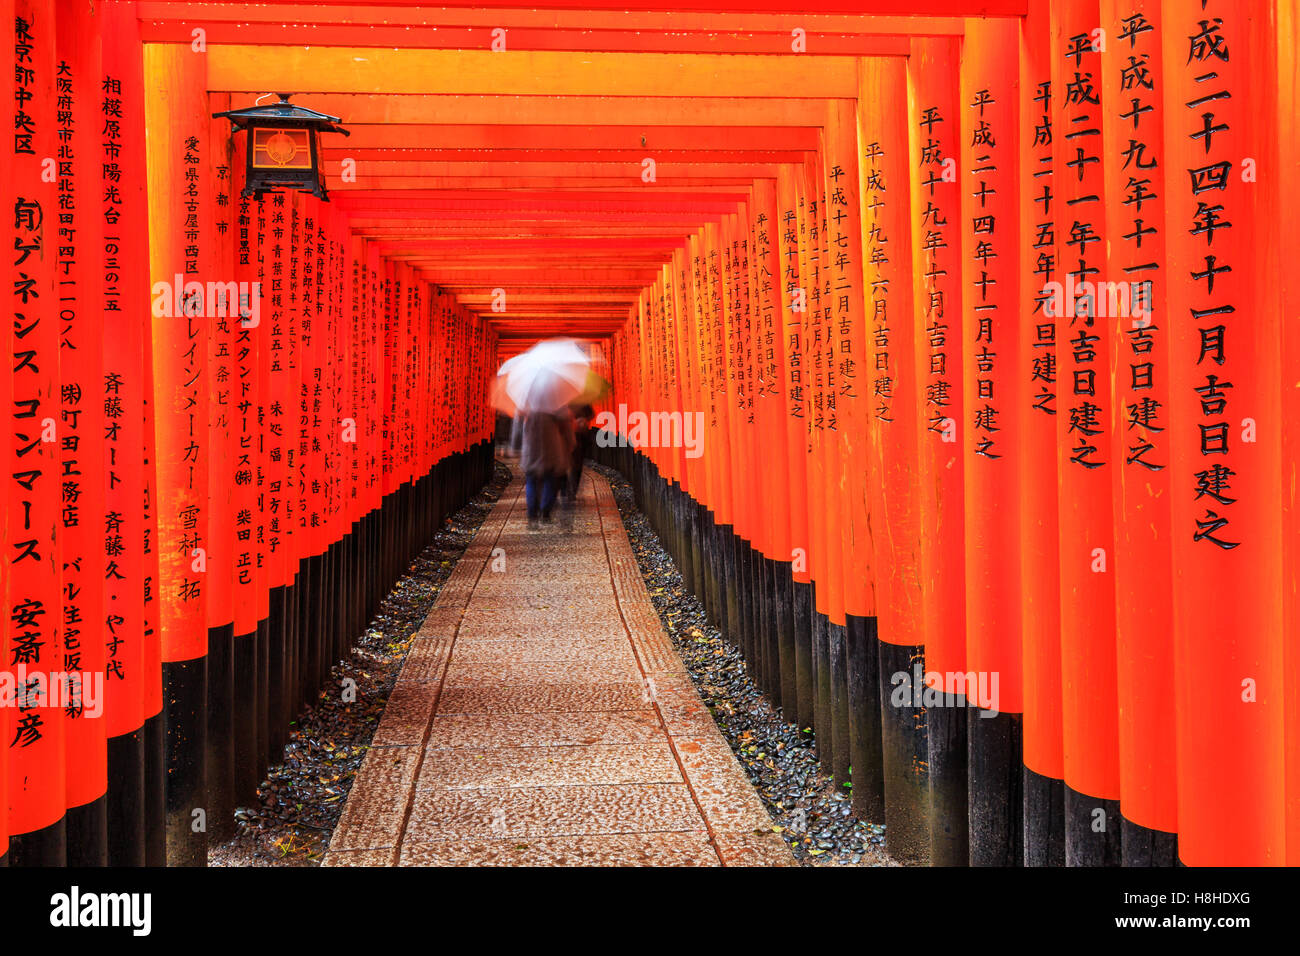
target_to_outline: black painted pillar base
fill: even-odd
[[[146,823],[145,830],[145,865],[151,867],[161,867],[166,865],[166,840],[167,824],[166,779],[167,770],[166,721],[165,714],[161,711],[144,721],[144,771]]]
[[[233,809],[251,800],[260,782],[259,766],[261,753],[258,749],[256,721],[257,711],[255,700],[257,689],[258,646],[256,630],[246,634],[234,636],[232,644],[232,674],[231,724],[233,768],[231,813],[233,825]]]
[[[761,689],[749,624],[749,609],[747,605],[746,581],[748,574],[748,550],[744,541],[735,534],[734,527],[729,527],[722,542],[727,551],[728,566],[725,581],[729,611],[733,624],[730,638],[733,645],[740,648],[751,680]]]
[[[293,716],[301,712],[304,701],[304,691],[301,683],[303,651],[303,640],[299,623],[300,609],[299,604],[301,591],[296,572],[285,590],[285,621],[288,655],[286,662],[287,698],[287,719],[292,720]],[[286,721],[285,734],[287,739],[290,732]]]
[[[882,747],[885,800],[886,848],[890,855],[904,864],[923,865],[930,863],[929,783],[926,768],[928,746],[923,695],[924,654],[921,646],[891,644],[878,639]]]
[[[1024,864],[1024,820],[1022,715],[998,713],[970,706],[967,716],[968,768],[968,811],[970,866],[1018,867]]]
[[[22,834],[9,836],[8,865],[15,868],[22,867],[65,867],[67,862],[67,846],[66,817],[60,817],[56,822],[40,829]]]
[[[841,790],[851,783],[850,770],[851,765],[849,717],[846,626],[828,622],[826,631],[829,669],[829,710],[832,745],[832,773],[836,787]]]
[[[930,800],[931,866],[968,866],[970,861],[968,818],[968,710],[965,695],[941,693],[939,705],[926,708]]]
[[[289,672],[289,644],[286,623],[286,587],[279,586],[269,589],[268,633],[267,712],[268,743],[264,760],[266,767],[280,762],[287,737],[288,723],[293,718],[288,706],[287,676]]]
[[[1133,822],[1122,816],[1122,865],[1126,867],[1174,867],[1178,865],[1178,838],[1176,833],[1151,829]]]
[[[1065,833],[1064,784],[1061,779],[1043,776],[1025,766],[1023,774],[1024,790],[1024,865],[1030,867],[1063,867],[1065,863]]]
[[[692,594],[696,594],[696,586],[698,571],[696,564],[699,558],[694,527],[690,517],[690,499],[682,489],[678,488],[675,503],[675,519],[678,523],[679,533],[679,545],[682,555],[681,574],[684,584]]]
[[[881,723],[877,618],[846,615],[845,635],[846,678],[848,707],[848,748],[851,768],[852,796],[852,811],[860,819],[877,823],[885,822],[885,806]]]
[[[168,866],[206,866],[207,841],[206,822],[201,826],[194,811],[202,809],[207,816],[206,773],[205,768],[206,740],[207,662],[205,656],[188,661],[164,662],[162,666],[165,735],[166,739],[165,767],[166,777],[166,861]]]
[[[716,526],[712,512],[697,503],[701,517],[704,534],[705,562],[705,604],[707,616],[725,636],[726,631],[725,618],[725,601],[720,601],[720,593],[718,585],[723,559],[718,551]]]
[[[102,867],[108,865],[107,826],[107,800],[105,795],[81,806],[68,809],[65,815],[65,828],[67,844],[67,865],[78,867]]]
[[[763,665],[761,648],[757,640],[752,589],[751,588],[754,553],[748,542],[736,534],[734,530],[729,537],[733,553],[734,574],[730,579],[730,592],[735,595],[736,618],[738,622],[737,637],[747,662],[750,676],[758,690],[763,691]]]
[[[778,709],[783,707],[778,638],[775,604],[774,562],[760,551],[756,551],[754,567],[754,595],[758,636],[761,643],[764,666],[764,677],[766,692],[774,707]]]
[[[831,724],[831,680],[828,638],[829,619],[817,609],[814,602],[812,617],[812,666],[814,685],[814,727],[819,764],[825,773],[834,774],[834,740]]]
[[[234,716],[232,706],[235,682],[232,656],[234,648],[234,623],[220,627],[209,628],[207,666],[207,716],[206,757],[207,797],[206,802],[208,831],[215,840],[225,840],[234,836],[236,827],[233,813],[236,807],[235,776]]]
[[[791,602],[791,611],[796,677],[796,711],[792,715],[801,730],[812,728],[816,720],[814,659],[813,650],[813,587],[811,583],[792,581]]]
[[[1118,800],[1092,797],[1075,790],[1067,784],[1064,789],[1066,852],[1066,866],[1100,867],[1121,866],[1123,861],[1122,842],[1124,829]]]
[[[744,650],[746,646],[746,638],[741,610],[740,581],[741,576],[739,538],[734,535],[733,525],[717,525],[717,532],[720,551],[723,557],[724,569],[720,583],[721,597],[724,605],[723,618],[725,625],[724,632],[731,644]]]
[[[144,732],[142,727],[134,732],[111,738],[107,741],[108,789],[106,795],[107,803],[108,865],[115,867],[137,867],[145,865],[146,804],[145,797],[145,765]]]
[[[743,598],[748,618],[748,629],[756,664],[758,686],[773,704],[777,704],[771,682],[772,666],[769,656],[769,648],[764,618],[764,592],[762,586],[762,569],[764,558],[760,551],[754,548],[751,543],[746,542],[741,545],[746,550],[747,571],[744,581],[746,592]]]
[[[300,644],[300,685],[302,689],[302,709],[314,701],[318,687],[319,665],[320,655],[318,621],[312,610],[319,598],[317,590],[316,558],[306,557],[299,561],[299,579],[301,586],[298,603]],[[387,554],[383,549],[388,547],[386,523],[387,498],[383,500],[385,511],[381,511],[377,560],[382,579],[387,577]],[[382,596],[375,599],[377,605]]]
[[[775,560],[769,560],[773,583],[772,610],[781,692],[781,708],[785,721],[798,722],[798,701],[794,620],[793,611],[793,582],[788,563]]]
[[[263,780],[269,746],[269,729],[268,684],[270,647],[269,624],[267,618],[258,622],[256,633],[256,681],[254,697],[255,709],[255,742],[254,763],[256,780],[252,791],[244,798],[251,800]],[[335,595],[331,595],[330,600],[334,599]]]
[[[683,512],[689,522],[689,544],[691,551],[691,578],[687,584],[693,594],[707,610],[706,572],[707,556],[704,529],[701,520],[701,510],[693,499],[683,500]]]

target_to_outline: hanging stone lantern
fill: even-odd
[[[246,184],[242,192],[243,197],[256,197],[275,190],[297,190],[309,193],[328,202],[321,165],[318,132],[349,134],[347,130],[337,125],[340,119],[289,102],[289,94],[281,93],[279,103],[220,112],[212,116],[228,118],[237,130],[246,130],[249,134],[246,153]]]

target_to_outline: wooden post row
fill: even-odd
[[[1280,862],[1295,855],[1297,658],[1283,636],[1295,619],[1294,502],[1295,442],[1281,433],[1296,392],[1281,364],[1293,355],[1294,278],[1269,278],[1295,244],[1277,216],[1295,187],[1295,53],[1279,38],[1297,22],[1292,0],[1245,8],[1208,0],[1205,12],[1158,0],[1033,0],[1020,20],[970,19],[961,39],[915,39],[907,60],[863,59],[857,103],[828,102],[816,155],[754,184],[748,203],[693,233],[611,345],[617,399],[660,411],[705,412],[706,442],[699,462],[640,448],[709,521],[684,570],[710,612],[743,650],[762,687],[805,727],[813,727],[826,769],[852,778],[855,810],[887,823],[891,853],[938,864],[1143,865]],[[762,581],[744,569],[757,553],[781,566],[790,590],[765,613]],[[757,582],[734,593],[715,578]],[[864,622],[870,621],[872,654],[861,654]]]
[[[11,435],[3,535],[0,859],[11,865],[203,864],[208,838],[233,831],[233,807],[252,797],[299,707],[318,690],[389,584],[444,513],[458,505],[482,466],[465,456],[490,434],[483,408],[494,341],[484,325],[408,270],[393,272],[383,300],[343,212],[297,196],[242,197],[242,140],[210,114],[229,105],[228,97],[208,94],[204,61],[185,45],[141,45],[132,11],[51,0],[6,4],[14,66],[3,81],[16,133],[3,152],[3,187],[13,219],[11,362],[0,380]],[[388,577],[368,573],[380,556],[379,513],[387,507],[387,531],[418,527]],[[402,363],[380,379],[378,322],[394,332]],[[401,516],[379,494],[405,488]],[[461,490],[439,499],[432,475]],[[439,301],[447,319],[434,335],[433,310]]]

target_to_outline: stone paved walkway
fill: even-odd
[[[576,509],[557,513],[557,524],[539,533],[528,532],[521,480],[513,480],[459,562],[418,634],[336,829],[323,865],[795,865],[756,793],[703,705],[652,606],[606,479],[588,473]]]

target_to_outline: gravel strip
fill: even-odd
[[[334,665],[328,687],[296,720],[282,763],[272,768],[258,790],[258,802],[235,811],[238,833],[230,842],[209,847],[209,866],[317,866],[320,862],[415,635],[458,560],[510,480],[510,471],[498,462],[492,481],[447,521],[390,592],[347,659]],[[337,689],[346,677],[356,681],[356,703],[344,703]]]
[[[616,471],[588,461],[587,466],[608,479],[652,601],[664,627],[719,728],[757,790],[773,821],[773,831],[781,833],[802,865],[898,866],[884,850],[884,825],[860,820],[852,816],[849,790],[836,787],[831,776],[821,771],[816,755],[814,734],[788,722],[751,681],[741,651],[730,643],[706,617],[701,603],[686,589],[671,556],[666,552],[645,515],[636,509],[631,485]]]

